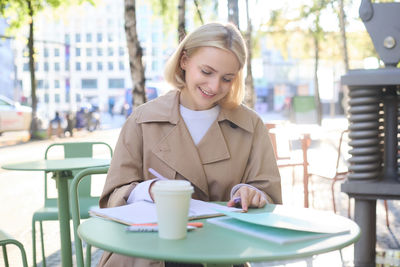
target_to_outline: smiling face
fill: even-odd
[[[228,94],[232,87],[233,82],[239,70],[239,62],[235,55],[232,52],[213,47],[201,47],[191,55],[183,54],[181,58],[180,65],[185,72],[186,87],[181,92],[180,103],[187,108],[194,110],[206,110],[211,108],[217,104],[219,100],[223,98]]]

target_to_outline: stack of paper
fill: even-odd
[[[138,201],[131,204],[127,205],[110,208],[93,208],[89,211],[90,215],[95,216],[101,217],[116,221],[125,224],[129,225],[133,224],[152,223],[157,222],[157,217],[155,204],[153,202],[143,201]],[[222,212],[241,211],[241,209],[234,208],[221,205],[218,204],[191,199],[190,207],[189,212],[189,219],[196,219],[220,216]]]
[[[220,211],[229,217],[227,217],[209,219],[208,222],[266,240],[280,244],[287,244],[348,233],[350,230],[344,222],[345,218],[326,212],[320,212],[308,209],[300,208],[294,208],[281,205],[268,205],[269,212],[259,213],[239,213]]]

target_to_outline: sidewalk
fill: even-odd
[[[32,266],[32,253],[31,220],[33,212],[42,205],[43,186],[41,182],[43,177],[41,173],[28,172],[7,171],[0,169],[0,215],[1,213],[0,228],[8,232],[24,244],[27,254],[29,266]],[[400,203],[396,201],[388,201],[390,211],[389,215],[391,228],[387,228],[385,224],[385,214],[382,201],[380,199],[377,203],[377,250],[399,249],[400,225]],[[337,251],[302,260],[274,263],[262,263],[252,264],[256,267],[271,266],[299,267],[312,266],[317,267],[342,266],[342,257],[344,266],[353,267],[353,246],[349,246],[341,251]],[[56,139],[15,144],[11,146],[0,146],[0,165],[13,161],[24,159],[29,160],[43,157],[45,147],[55,141],[64,141],[61,139]],[[282,187],[284,204],[302,207],[303,201],[302,167],[295,169],[295,182],[292,186],[292,168],[281,169]],[[44,222],[44,232],[47,266],[60,266],[60,251],[58,222]],[[310,206],[316,209],[332,211],[329,181],[315,179],[310,188]],[[73,137],[73,141],[99,140],[107,142],[114,148],[121,128],[111,128],[91,132],[82,132]],[[338,132],[346,126],[347,120],[342,117],[324,119],[323,126],[326,132],[323,142],[337,143]],[[324,157],[320,162],[321,155],[326,155],[325,146],[314,146],[309,150],[310,164],[325,164],[330,165],[335,164]],[[340,192],[340,183],[337,183],[335,190],[337,202],[338,214],[347,216],[347,195]],[[9,255],[11,261],[19,259],[19,252],[10,246]],[[93,267],[98,261],[102,252],[93,248]],[[263,118],[268,121],[282,119],[274,114],[264,114]],[[37,255],[38,262],[41,262],[40,246],[38,246]],[[3,258],[0,252],[0,266],[3,266]],[[101,191],[101,184],[96,190]]]

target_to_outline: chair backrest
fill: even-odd
[[[338,152],[336,162],[336,171],[337,173],[343,171],[339,169],[343,166],[341,166],[341,162],[343,162],[346,164],[348,164],[348,160],[347,162],[348,156],[348,152],[344,151],[346,147],[347,149],[348,147],[348,129],[345,130],[344,130],[340,133],[340,137],[338,145]],[[346,165],[346,170],[344,171],[348,171]]]
[[[45,152],[45,159],[50,159],[56,156],[60,158],[93,157],[94,155],[94,149],[101,148],[101,152],[105,153],[107,157],[112,157],[113,153],[111,146],[104,142],[65,142],[63,143],[55,143],[48,146]],[[45,172],[44,187],[44,201],[46,207],[57,207],[57,198],[49,196],[48,187],[48,177],[49,172]],[[92,197],[91,194],[91,178],[85,180],[85,182],[80,188],[79,195],[88,198],[93,198],[93,202],[97,203],[98,198]]]
[[[15,239],[14,239],[6,233],[1,230],[0,231],[0,246],[2,247],[4,260],[4,265],[7,267],[9,266],[8,258],[7,253],[6,246],[12,244],[18,247],[20,251],[21,255],[21,261],[24,267],[26,267],[28,266],[27,262],[26,253],[22,243],[21,243]],[[11,265],[13,266],[17,266],[16,262]]]
[[[82,242],[77,232],[78,227],[80,224],[80,210],[78,190],[81,185],[83,179],[87,180],[93,175],[93,177],[98,177],[100,176],[95,174],[107,174],[109,167],[102,167],[88,168],[81,171],[77,173],[71,183],[70,188],[70,193],[71,213],[73,221],[74,236],[75,244],[76,256],[76,260],[78,267],[84,267],[83,260],[83,253]],[[90,262],[88,251],[88,248],[90,252],[90,246],[87,246],[87,253],[86,261]],[[91,264],[86,264],[87,266]]]

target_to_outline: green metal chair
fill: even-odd
[[[94,168],[88,168],[81,171],[76,174],[70,185],[70,197],[71,209],[73,224],[74,234],[75,248],[76,262],[78,267],[91,266],[91,245],[87,243],[86,250],[86,259],[84,265],[83,254],[83,250],[82,241],[79,236],[77,232],[78,227],[80,224],[80,219],[83,218],[82,213],[81,197],[78,193],[81,187],[91,176],[96,177],[96,174],[107,174],[109,167],[96,167]],[[85,178],[84,182],[81,180]]]
[[[58,216],[57,197],[49,197],[49,187],[48,183],[49,177],[49,172],[45,172],[44,177],[44,206],[38,210],[34,212],[32,220],[32,240],[33,266],[37,266],[36,257],[36,222],[39,222],[40,226],[40,232],[43,266],[45,267],[46,265],[43,234],[43,221],[54,221],[58,220]],[[55,143],[48,146],[45,152],[45,159],[49,159],[53,157],[55,151],[58,157],[62,154],[63,158],[89,157],[93,157],[94,153],[93,154],[94,149],[101,149],[101,152],[105,152],[107,157],[108,156],[112,157],[113,152],[111,147],[107,143],[101,142],[68,142],[64,143]],[[91,196],[91,179],[86,179],[84,184],[80,189],[79,194],[82,198],[81,217],[86,218],[89,216],[88,211],[90,207],[98,205],[99,197],[95,197]],[[73,176],[76,173],[72,173]]]
[[[18,247],[21,253],[21,260],[24,267],[26,267],[28,266],[27,262],[26,253],[23,244],[18,241],[14,239],[6,233],[4,231],[0,230],[0,246],[2,247],[4,260],[5,267],[8,267],[9,265],[7,251],[6,245],[14,245]],[[16,266],[16,264],[13,264],[13,266]]]

